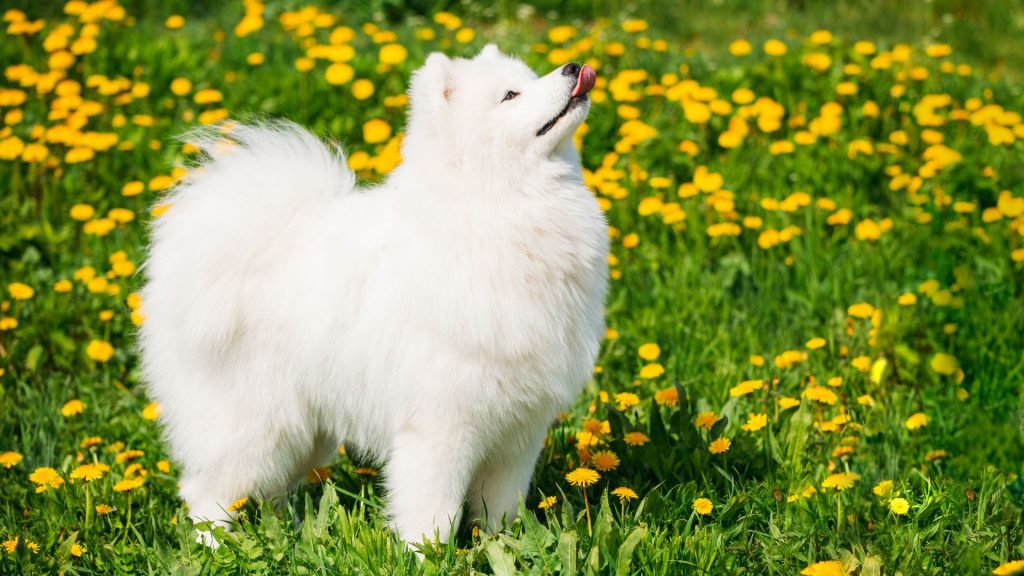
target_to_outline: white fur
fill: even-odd
[[[565,106],[576,80],[556,70],[541,78],[491,45],[471,61],[432,54],[412,81],[410,123],[402,149],[404,161],[382,185],[358,191],[342,156],[299,127],[285,123],[234,127],[227,135],[239,145],[226,147],[208,135],[203,142],[209,159],[173,191],[170,210],[154,222],[143,300],[142,353],[150,394],[162,405],[166,438],[182,469],[180,491],[193,519],[228,524],[227,505],[244,496],[272,496],[285,491],[313,467],[330,461],[341,442],[383,464],[390,521],[404,540],[418,541],[437,532],[445,542],[467,499],[471,518],[487,517],[493,526],[515,515],[519,493],[525,494],[549,424],[572,402],[590,375],[603,331],[603,302],[606,291],[607,226],[594,198],[582,182],[579,159],[570,137],[589,109],[589,102],[572,110],[541,138],[535,132]],[[501,103],[508,89],[522,93],[517,99]]]

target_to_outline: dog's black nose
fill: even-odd
[[[581,68],[580,64],[574,62],[570,62],[564,66],[562,70],[562,74],[567,76],[578,77],[580,72]]]

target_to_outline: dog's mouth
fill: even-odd
[[[566,116],[569,112],[583,104],[587,99],[587,95],[594,86],[596,82],[596,72],[591,66],[584,64],[581,68],[575,85],[565,106],[558,114],[547,122],[537,131],[536,136],[541,137],[551,130],[558,122],[562,118]]]

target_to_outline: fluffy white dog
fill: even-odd
[[[205,141],[206,162],[173,191],[170,210],[155,222],[143,296],[142,352],[149,391],[162,407],[166,438],[183,471],[179,490],[193,520],[229,524],[228,504],[244,496],[273,496],[286,490],[312,468],[330,461],[341,442],[383,463],[390,522],[406,542],[437,534],[446,542],[466,500],[471,518],[486,518],[493,526],[515,515],[519,493],[526,493],[549,426],[588,381],[602,335],[608,249],[606,220],[584,183],[572,135],[588,113],[594,70],[572,62],[540,78],[524,64],[489,45],[471,61],[432,54],[412,78],[410,117],[402,149],[403,163],[380,185],[360,190],[342,155],[295,125],[234,126],[227,135],[236,145]]]

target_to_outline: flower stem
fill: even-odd
[[[585,488],[583,490],[585,504],[585,508],[588,528],[588,534],[592,536],[592,526],[590,513],[589,508],[589,503],[587,497],[587,492]]]
[[[92,516],[91,495],[91,483],[86,481],[85,486],[85,495],[86,515],[85,528],[87,533],[91,525]]]
[[[843,524],[842,499],[841,493],[837,493],[837,531],[842,530]]]

